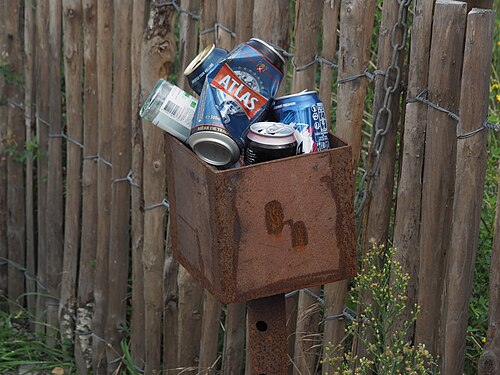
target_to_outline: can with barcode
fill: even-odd
[[[325,150],[330,148],[329,141],[327,121],[323,103],[321,101],[316,91],[303,91],[298,93],[284,96],[275,99],[271,107],[271,116],[274,120],[293,125],[295,129],[295,133],[298,143],[298,153],[310,153]]]
[[[216,46],[213,44],[207,47],[194,58],[184,71],[184,74],[189,84],[193,91],[200,95],[202,90],[203,85],[207,76],[229,53],[224,49],[215,47]]]
[[[157,83],[149,96],[140,110],[140,116],[184,142],[186,142],[190,134],[192,122],[197,104],[197,99],[178,87],[161,78]]]

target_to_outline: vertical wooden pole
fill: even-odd
[[[236,15],[235,15],[237,22],[235,22],[236,43],[240,43],[248,41],[252,36],[253,30],[253,20],[254,0],[236,0]]]
[[[181,0],[181,8],[191,13],[192,14],[185,13],[181,13],[179,18],[180,28],[179,44],[178,48],[180,52],[180,65],[178,74],[177,85],[187,91],[192,92],[186,78],[182,73],[187,66],[194,58],[197,54],[198,48],[198,32],[197,34],[198,20],[191,15],[198,15],[200,11],[200,0]]]
[[[419,285],[419,293],[418,300],[421,310],[416,326],[416,341],[424,344],[434,356],[440,354],[439,337],[441,301],[443,289],[443,274],[446,268],[446,256],[450,241],[451,221],[455,180],[456,140],[456,122],[444,113],[428,108],[427,127],[425,144],[421,223]],[[435,6],[429,66],[435,67],[429,72],[429,100],[458,114],[461,72],[467,8],[466,3],[447,0],[437,0]]]
[[[84,64],[85,65],[83,86],[84,94],[83,132],[84,146],[83,152],[84,154],[82,180],[82,227],[77,302],[77,314],[76,327],[77,339],[75,343],[75,356],[80,369],[80,373],[85,374],[92,366],[92,323],[95,307],[95,303],[93,294],[95,277],[95,264],[97,240],[97,202],[98,176],[97,168],[98,162],[96,156],[98,152],[98,102],[97,71],[97,0],[82,0],[83,12],[83,24]]]
[[[323,42],[322,55],[325,59],[334,62],[337,45],[337,33],[340,9],[340,0],[325,0],[323,8],[323,19],[322,23],[323,29]],[[321,67],[320,97],[324,104],[329,126],[331,129],[331,120],[332,84],[333,74],[332,67],[324,62]],[[334,306],[328,302],[334,299],[335,284],[326,284],[324,288],[325,309],[324,316],[332,316]],[[332,330],[333,324],[331,320],[324,320],[323,345],[324,349],[332,340]],[[326,374],[326,372],[333,372],[333,368],[324,363],[322,365],[322,374]]]
[[[200,50],[202,50],[207,46],[211,44],[215,43],[215,24],[217,21],[217,0],[201,0],[200,7],[200,20],[199,25],[200,35],[199,39],[200,43]]]
[[[115,0],[114,7],[114,25],[113,32],[114,38],[113,49],[114,53],[113,70],[112,123],[112,174],[111,221],[108,275],[108,305],[106,323],[106,338],[109,344],[107,348],[108,370],[112,372],[116,370],[117,362],[121,352],[119,345],[124,336],[123,331],[119,328],[126,325],[126,313],[128,278],[130,206],[130,195],[131,183],[126,178],[129,174],[131,166],[131,157],[130,146],[131,138],[130,119],[131,89],[130,56],[131,35],[130,28],[132,21],[132,3]]]
[[[146,333],[144,329],[145,320],[144,315],[144,286],[142,261],[144,240],[144,223],[143,166],[144,153],[143,148],[143,138],[142,123],[139,112],[142,103],[141,90],[141,57],[143,36],[145,27],[146,0],[134,0],[133,5],[132,37],[131,46],[131,73],[132,77],[131,86],[132,90],[131,107],[132,131],[132,175],[139,186],[131,190],[131,209],[132,223],[131,227],[132,259],[132,293],[131,304],[132,308],[130,322],[131,335],[130,340],[131,353],[136,367],[143,370],[145,365],[144,354],[145,339]]]
[[[113,27],[113,0],[98,0],[97,5],[97,67],[98,125],[98,187],[96,263],[94,294],[95,309],[92,324],[94,334],[92,343],[93,361],[93,372],[101,374],[106,371],[107,365],[104,342],[108,299],[108,255],[110,240],[111,189],[112,170],[109,164],[112,160],[112,136],[111,132],[112,96],[112,67],[113,51],[112,47]]]
[[[24,157],[25,131],[22,105],[24,100],[24,89],[23,84],[24,64],[23,51],[24,47],[23,4],[19,2],[12,3],[2,2],[3,33],[1,43],[3,47],[3,58],[8,69],[3,92],[3,99],[7,101],[8,107],[6,111],[6,141],[3,146],[9,149],[7,157],[7,206],[8,211],[7,224],[7,241],[8,249],[7,258],[23,267],[25,266],[25,184],[23,172],[24,166]],[[25,281],[24,274],[10,265],[8,271],[8,295],[11,314],[17,312],[24,303],[23,297]]]
[[[7,173],[7,151],[5,146],[7,143],[7,112],[8,108],[4,96],[4,92],[6,83],[4,78],[0,75],[0,97],[4,104],[0,105],[0,207],[7,208],[7,188],[8,184]],[[0,212],[0,257],[7,259],[8,255],[7,224],[8,218],[8,210],[3,208]],[[7,298],[8,286],[8,263],[2,260],[0,263],[0,297]],[[3,23],[5,8],[0,6],[0,31],[2,35],[6,35],[5,30],[5,23]],[[8,311],[8,305],[5,300],[0,305],[2,311]],[[1,39],[1,49],[5,48],[3,39]]]
[[[46,228],[47,238],[47,286],[52,298],[46,302],[48,327],[58,327],[58,305],[57,301],[60,297],[60,288],[62,277],[63,255],[63,190],[62,159],[61,84],[61,53],[62,31],[62,7],[61,0],[49,1],[49,56],[50,60],[49,69],[49,121],[50,125],[49,134],[48,167],[47,194]],[[53,332],[49,336],[57,334]]]
[[[318,38],[321,26],[323,4],[322,0],[309,1],[297,0],[295,7],[295,50],[293,59],[296,68],[293,73],[292,92],[296,93],[302,90],[310,90],[315,88],[317,65],[316,63],[302,70],[302,67],[314,61],[318,51]],[[300,291],[297,308],[297,320],[295,338],[294,363],[294,374],[301,374],[314,373],[319,358],[317,352],[321,339],[319,333],[320,312],[318,308],[318,303],[314,297],[304,291]],[[312,294],[319,295],[322,287],[309,288]]]
[[[241,374],[244,367],[244,362],[243,358],[244,352],[246,323],[245,325],[246,309],[245,303],[227,304],[226,331],[224,345],[224,349],[222,361],[222,374],[224,375]]]
[[[216,45],[229,51],[234,47],[235,43],[235,38],[232,33],[235,29],[235,20],[236,8],[234,0],[217,0],[217,24],[215,30],[216,36]]]
[[[287,51],[290,43],[290,25],[289,12],[290,2],[287,0],[278,0],[270,2],[265,0],[254,0],[253,21],[253,36],[273,44]],[[287,76],[285,72],[283,79],[276,96],[278,97],[285,94]]]
[[[36,330],[41,333],[45,332],[46,312],[46,300],[47,262],[46,229],[46,224],[45,220],[47,204],[46,198],[47,194],[48,158],[48,139],[49,129],[48,125],[49,70],[48,23],[48,0],[41,0],[37,2],[36,13],[36,34],[37,38],[36,71],[36,133],[39,152],[39,156],[37,160],[37,228],[38,232],[37,245],[37,278],[43,286],[38,286],[37,303]]]
[[[491,375],[500,372],[500,336],[497,332],[496,327],[500,326],[500,309],[497,307],[500,306],[500,194],[497,194],[496,210],[494,234],[493,245],[491,257],[491,266],[489,286],[490,286],[489,313],[489,322],[488,331],[486,337],[486,343],[483,350],[483,353],[478,363],[478,375]],[[500,172],[500,163],[499,170]]]
[[[441,369],[444,374],[462,374],[464,364],[469,297],[471,292],[480,220],[480,215],[486,165],[486,132],[482,131],[471,137],[458,140],[455,191],[452,221],[451,244],[449,250],[445,289],[446,292],[443,297],[445,326],[443,330],[444,346]],[[494,10],[483,10],[475,8],[468,14],[460,101],[460,119],[457,131],[459,135],[473,131],[480,127],[487,116],[489,87],[495,14]]]
[[[394,257],[401,263],[404,272],[410,275],[417,275],[419,267],[420,218],[421,213],[422,175],[425,134],[427,123],[427,107],[419,103],[409,102],[406,106],[402,145],[402,160],[400,160],[400,168],[394,229],[394,245],[398,250]],[[434,1],[427,1],[417,0],[414,4],[413,14],[414,14],[411,36],[408,84],[408,98],[413,99],[427,86]],[[409,312],[413,309],[417,299],[417,277],[411,277],[408,284],[407,292],[408,298],[405,319],[409,318]]]
[[[337,109],[336,134],[352,146],[353,156],[352,165],[354,178],[359,160],[361,144],[361,130],[364,102],[368,81],[365,77],[347,81],[342,80],[362,73],[368,66],[370,55],[370,45],[375,11],[376,1],[344,0],[341,2],[340,21],[339,57],[339,68],[338,77],[340,81],[337,92]],[[329,294],[334,297],[329,301],[325,301],[327,305],[332,307],[330,311],[333,316],[342,314],[346,300],[348,280],[344,280],[332,284]],[[345,321],[342,319],[332,320],[331,335],[333,345],[339,344],[345,335]]]
[[[76,309],[77,287],[81,218],[81,177],[82,149],[76,144],[68,141],[66,155],[66,188],[63,269],[59,313],[61,334],[65,339],[73,340],[74,336]],[[83,57],[82,28],[82,7],[81,0],[64,0],[63,4],[64,52],[64,67],[66,87],[66,113],[67,135],[81,144],[83,140],[82,91]]]
[[[221,303],[211,294],[205,290],[203,304],[202,325],[202,329],[200,341],[199,370],[202,371],[207,371],[217,362],[217,344],[220,325]]]
[[[24,27],[25,79],[25,111],[26,145],[33,144],[35,127],[35,110],[36,48],[36,12],[33,0],[24,1]],[[35,156],[27,157],[26,164],[26,268],[32,275],[36,275],[35,229],[34,184],[34,162]],[[26,279],[27,305],[28,311],[32,317],[36,317],[36,284],[34,280]]]
[[[144,198],[144,237],[143,258],[145,317],[145,333],[156,333],[152,335],[146,334],[144,348],[146,374],[160,369],[162,355],[161,346],[162,318],[164,319],[164,329],[172,330],[177,324],[177,316],[168,316],[164,308],[165,295],[164,286],[165,240],[165,208],[161,206],[150,208],[162,202],[166,195],[164,134],[162,130],[148,122],[143,121],[143,147],[144,151],[143,172]],[[159,78],[169,76],[174,61],[175,47],[174,30],[176,13],[174,7],[156,7],[152,6],[143,39],[141,55],[141,70],[142,102],[144,102]],[[173,350],[172,355],[164,359],[164,370],[177,367],[177,336],[169,332],[169,336],[164,336],[164,350]],[[159,48],[164,45],[170,48]]]

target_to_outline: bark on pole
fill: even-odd
[[[217,0],[201,0],[200,7],[200,24],[199,22],[200,37],[199,38],[200,46],[199,50],[203,50],[207,46],[215,43],[215,25],[217,21]]]
[[[25,112],[26,144],[32,144],[34,139],[35,123],[35,113],[36,55],[36,12],[33,0],[24,1],[24,39],[25,69],[24,73],[25,81],[25,101],[24,99]],[[34,157],[27,157],[26,164],[26,268],[32,275],[36,274],[35,230],[34,183]],[[27,305],[27,309],[32,317],[36,316],[36,282],[33,280],[26,279]],[[2,289],[0,280],[0,290]]]
[[[48,146],[48,138],[49,130],[48,125],[49,70],[48,23],[48,0],[41,0],[37,2],[36,13],[36,27],[37,43],[36,66],[36,133],[39,152],[40,156],[37,160],[37,226],[38,230],[37,247],[37,279],[42,283],[38,287],[37,303],[36,330],[41,333],[45,332],[46,312],[46,297],[47,291],[46,287],[47,275],[46,224],[45,220],[47,203],[46,199],[47,189],[48,161],[47,162]]]
[[[217,47],[223,48],[229,51],[234,47],[235,43],[235,18],[236,8],[233,4],[234,0],[217,0],[217,22],[215,25],[216,42]]]
[[[395,257],[401,264],[404,272],[410,275],[417,275],[419,267],[419,255],[420,227],[423,163],[425,136],[427,124],[427,108],[420,103],[409,102],[406,106],[402,145],[402,153],[397,195],[394,231],[394,245],[398,250]],[[415,98],[422,90],[427,88],[430,49],[434,1],[418,0],[414,4],[413,15],[413,23],[411,31],[411,39],[407,97],[411,100]],[[410,316],[409,311],[414,308],[417,297],[417,278],[412,277],[409,281],[407,291],[408,299],[407,304],[406,317]]]
[[[289,12],[290,2],[287,0],[278,0],[270,2],[265,0],[254,0],[253,17],[253,36],[273,44],[283,49],[283,50],[288,51],[290,43],[290,27]],[[276,95],[278,97],[285,94],[287,76],[286,72]],[[285,72],[288,70],[285,64]]]
[[[53,302],[60,298],[60,288],[62,277],[63,255],[63,191],[62,158],[61,87],[61,68],[62,18],[62,7],[61,0],[49,1],[49,56],[50,60],[49,73],[49,138],[48,161],[47,200],[46,223],[47,243],[47,284],[49,292],[54,299],[47,300],[47,319],[48,327],[58,327],[58,303]],[[53,331],[49,336],[56,335]]]
[[[131,169],[131,153],[130,149],[131,135],[131,117],[130,112],[131,94],[130,51],[131,41],[132,3],[115,0],[114,5],[114,25],[113,32],[114,38],[113,49],[114,53],[113,74],[114,79],[112,101],[112,173],[111,220],[108,274],[108,305],[106,321],[106,328],[108,371],[115,372],[117,365],[116,359],[121,355],[120,343],[124,336],[124,332],[120,328],[126,326],[126,313],[128,278],[130,206],[130,195],[131,183],[127,178]]]
[[[354,179],[357,168],[361,145],[361,130],[364,102],[368,81],[365,77],[343,82],[342,80],[362,73],[368,66],[370,55],[370,44],[373,26],[376,1],[344,0],[341,3],[340,17],[339,66],[338,77],[340,81],[337,92],[337,109],[336,134],[352,146],[353,154],[352,166]],[[348,281],[344,280],[332,284],[328,294],[333,297],[330,301],[326,300],[327,306],[332,306],[330,313],[334,316],[342,314],[346,301]],[[345,321],[341,319],[332,320],[331,333],[331,344],[338,345],[345,335]]]
[[[471,137],[458,140],[455,192],[455,197],[453,209],[451,241],[443,300],[444,306],[444,320],[443,339],[442,374],[461,374],[463,370],[465,352],[469,297],[471,292],[480,221],[480,215],[486,166],[486,131],[483,130]],[[494,23],[495,12],[491,10],[483,10],[475,8],[468,14],[460,102],[460,119],[457,129],[457,134],[462,135],[480,128],[487,117]]]
[[[61,336],[70,340],[74,339],[76,308],[77,286],[81,220],[81,179],[82,149],[76,144],[68,143],[66,157],[66,182],[65,219],[63,269],[59,313]],[[67,135],[83,145],[82,86],[83,60],[82,25],[83,21],[81,0],[63,0],[63,27],[65,31],[63,35],[64,49],[64,67],[66,87],[66,100],[67,104],[66,113]],[[86,367],[78,367],[82,370]]]
[[[253,28],[254,0],[236,0],[236,15],[235,15],[237,22],[235,22],[236,43],[242,43],[248,41],[253,35]]]
[[[104,373],[107,369],[107,364],[105,350],[105,333],[108,297],[108,256],[110,236],[110,216],[112,171],[109,163],[112,159],[111,131],[112,89],[112,58],[113,0],[98,0],[97,5],[97,94],[99,99],[97,108],[98,116],[98,200],[96,265],[94,293],[95,310],[92,325],[95,336],[92,342],[93,354],[93,373]]]
[[[165,331],[167,326],[171,328],[177,321],[177,317],[164,316],[164,297],[164,270],[165,256],[165,234],[166,212],[164,206],[156,206],[165,199],[166,190],[165,167],[166,163],[164,145],[164,131],[148,122],[143,121],[143,141],[144,153],[143,174],[144,196],[144,238],[143,257],[145,317],[145,332],[155,334],[145,336],[145,372],[150,373],[160,370],[162,356],[161,345],[162,319],[164,319]],[[141,60],[142,69],[141,78],[142,102],[144,102],[159,78],[166,78],[171,71],[174,59],[176,48],[174,36],[174,29],[176,13],[174,7],[158,7],[152,6],[150,11],[146,30],[143,37]],[[163,369],[169,369],[177,367],[177,357],[173,358],[164,358]],[[165,336],[164,343],[165,349],[177,346],[177,337]]]
[[[483,350],[483,353],[478,363],[478,375],[491,375],[499,373],[500,369],[500,336],[497,332],[497,329],[500,325],[500,311],[497,306],[500,306],[500,193],[497,196],[494,235],[491,259],[491,265],[489,285],[490,292],[489,307],[489,324],[486,339],[486,343]],[[499,168],[500,171],[500,163]]]
[[[7,153],[5,149],[7,138],[7,105],[4,104],[0,106],[0,193],[0,207],[7,207],[7,188],[8,184],[7,173]],[[7,259],[8,255],[7,224],[8,218],[8,210],[4,209],[0,211],[0,257]],[[5,300],[8,290],[8,263],[4,261],[0,261],[0,295],[5,302],[0,303],[0,309],[7,312],[9,307]],[[0,6],[0,29],[1,35],[6,35],[5,30],[5,24],[3,20],[5,16],[5,8]],[[5,104],[4,94],[5,86],[6,82],[4,77],[0,74],[0,97]],[[3,50],[5,41],[4,40],[0,39],[0,45]]]
[[[434,355],[440,355],[439,340],[441,300],[443,289],[443,277],[446,267],[446,259],[450,241],[451,223],[455,182],[456,138],[456,122],[446,114],[428,107],[423,176],[420,249],[419,290],[418,302],[421,309],[416,325],[416,341],[425,344],[427,349]],[[428,86],[429,101],[458,114],[460,86],[467,6],[464,2],[445,0],[437,0],[435,7],[429,66],[435,67],[429,71]]]
[[[132,308],[130,322],[131,336],[130,341],[131,353],[135,366],[139,369],[144,370],[144,347],[146,334],[144,328],[144,294],[142,261],[144,238],[144,206],[143,191],[144,187],[142,174],[143,168],[143,140],[142,123],[139,112],[142,103],[141,90],[141,57],[143,37],[145,25],[146,0],[134,0],[133,5],[132,37],[131,46],[131,86],[132,90],[131,107],[132,131],[132,175],[140,187],[132,190],[131,195],[131,217],[132,271],[132,295],[131,302]]]
[[[84,374],[91,369],[93,356],[92,349],[92,323],[95,307],[94,295],[95,265],[97,238],[97,217],[98,163],[96,156],[98,152],[98,121],[97,52],[96,46],[97,40],[97,0],[82,0],[83,12],[84,74],[83,90],[84,94],[83,134],[84,146],[83,150],[82,191],[82,229],[78,286],[76,331],[78,335],[75,344],[75,357],[79,362],[80,373]]]
[[[24,78],[24,21],[23,6],[22,2],[11,3],[3,2],[1,12],[3,16],[3,33],[0,42],[3,48],[2,56],[8,69],[2,97],[7,103],[7,109],[3,111],[6,116],[6,137],[5,142],[2,146],[9,149],[7,157],[7,205],[3,209],[8,208],[7,227],[7,242],[8,250],[6,259],[23,267],[25,266],[25,201],[24,158],[25,131],[23,114],[24,88],[23,84]],[[24,305],[24,286],[25,278],[23,273],[11,264],[8,268],[8,287],[7,291],[11,313],[19,312],[20,306]]]

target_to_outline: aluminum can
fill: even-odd
[[[161,78],[157,83],[141,108],[139,113],[141,117],[151,122],[155,125],[176,137],[183,142],[186,142],[190,134],[192,122],[197,104],[197,99],[178,87]]]
[[[330,148],[328,132],[328,125],[323,104],[320,99],[316,91],[304,91],[294,94],[280,97],[275,99],[271,108],[271,116],[277,121],[294,126],[298,143],[298,153],[310,153],[325,150]]]
[[[270,45],[253,37],[249,42],[240,44],[213,70],[208,74],[201,93],[188,142],[197,155],[208,163],[220,168],[226,168],[232,165],[239,159],[245,143],[244,138],[250,124],[258,121],[269,107],[277,91],[283,77],[284,58]]]
[[[200,95],[202,90],[203,85],[207,76],[229,53],[224,49],[215,47],[216,46],[213,44],[208,46],[194,58],[192,62],[187,67],[184,72],[189,84],[193,91]]]
[[[258,122],[251,125],[246,137],[246,145],[244,155],[244,164],[249,165],[296,155],[297,149],[297,142],[294,133],[294,127],[282,123],[270,122]]]

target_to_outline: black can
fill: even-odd
[[[246,137],[246,146],[244,154],[244,164],[248,165],[282,158],[296,155],[297,151],[297,142],[294,135],[294,131],[293,127],[282,123],[270,122],[259,122],[251,125]]]
[[[261,53],[265,58],[267,60],[276,68],[281,72],[284,73],[284,67],[285,61],[284,57],[280,54],[276,48],[270,44],[258,38],[251,38],[247,43],[247,44]]]

